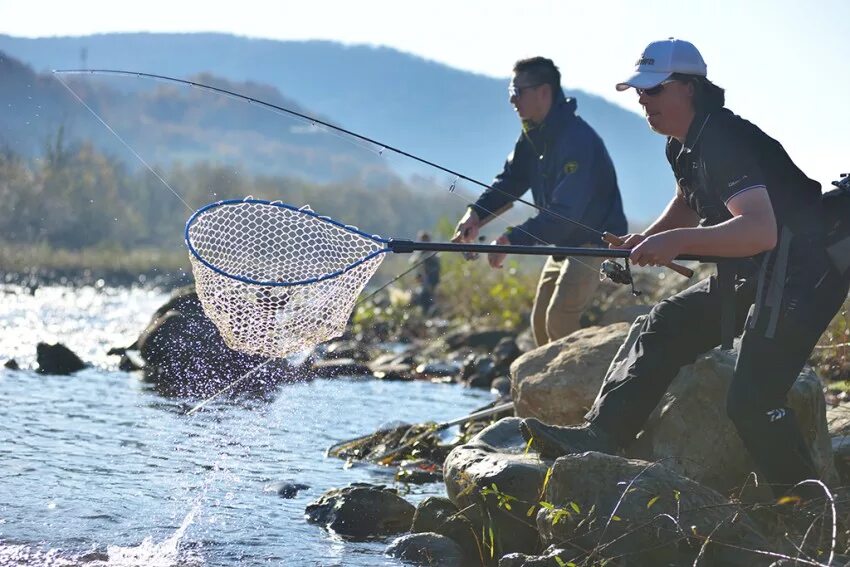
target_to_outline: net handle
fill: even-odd
[[[193,257],[206,267],[218,274],[237,281],[251,285],[277,287],[290,287],[314,284],[325,280],[332,279],[352,270],[377,256],[391,251],[387,246],[390,241],[379,236],[366,233],[355,226],[347,225],[334,220],[329,217],[321,215],[305,207],[299,208],[281,202],[250,198],[223,200],[211,203],[195,211],[187,221],[184,231],[184,238],[186,245]],[[317,277],[295,282],[261,281],[250,279],[236,274],[232,274],[208,262],[195,247],[191,242],[190,231],[193,225],[200,216],[213,209],[238,204],[257,204],[277,207],[312,217],[342,229],[359,235],[386,246],[369,254],[340,270]]]
[[[417,251],[497,253],[529,255],[582,256],[613,258],[628,258],[632,250],[604,248],[519,245],[505,245],[461,243],[422,242],[400,239],[389,239],[386,244],[393,253],[409,253]],[[731,259],[724,257],[704,256],[687,254],[678,256],[676,260],[687,261],[696,261],[704,263],[716,263]]]

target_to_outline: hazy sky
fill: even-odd
[[[185,0],[122,2],[118,0],[77,0],[70,2],[35,0],[0,0],[0,33],[29,37],[133,31],[172,32],[214,31],[281,40],[326,39],[349,43],[384,45],[463,69],[497,77],[508,77],[514,59],[539,54],[553,58],[562,70],[564,87],[585,89],[640,113],[634,92],[616,93],[613,85],[626,76],[647,42],[675,35],[695,43],[708,63],[709,78],[727,89],[727,105],[781,141],[798,164],[812,176],[825,183],[850,166],[850,0],[817,0],[808,2],[787,0],[718,0],[709,2],[653,0],[638,1],[569,1],[433,0],[414,2],[402,0],[322,0],[221,2]]]

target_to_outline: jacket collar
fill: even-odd
[[[562,92],[553,105],[542,124],[529,128],[524,124],[523,129],[527,136],[544,136],[547,140],[552,138],[558,130],[560,125],[576,118],[577,101],[574,97],[566,98]]]

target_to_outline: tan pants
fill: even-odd
[[[540,346],[568,335],[580,328],[580,318],[591,302],[594,294],[599,285],[599,268],[603,259],[595,257],[568,258],[556,260],[550,256],[542,270],[531,315],[532,329],[536,345]]]

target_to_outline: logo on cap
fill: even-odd
[[[651,66],[655,64],[655,58],[643,57],[637,61],[635,65],[638,66],[647,65]]]

